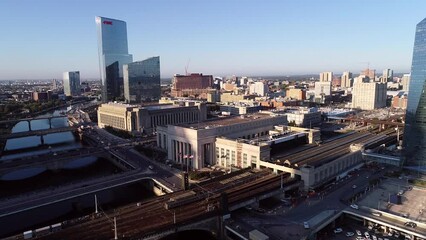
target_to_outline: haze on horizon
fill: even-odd
[[[401,73],[410,71],[413,44],[416,24],[425,18],[426,1],[376,0],[282,1],[227,0],[205,1],[187,0],[177,1],[169,0],[125,1],[118,3],[112,0],[70,1],[38,0],[2,0],[0,4],[0,17],[4,34],[0,39],[0,80],[27,79],[62,79],[62,72],[79,70],[83,79],[99,79],[98,52],[95,16],[102,16],[127,21],[129,51],[135,62],[153,56],[160,56],[162,78],[167,78],[177,73],[183,74],[189,61],[189,72],[201,72],[205,74],[220,75],[278,76],[304,74],[314,74],[324,71],[332,71],[338,74],[347,70],[358,73],[369,65],[379,73],[387,67]]]

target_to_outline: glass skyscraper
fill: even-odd
[[[67,96],[76,96],[80,95],[81,91],[80,79],[80,75],[79,71],[75,71],[71,72],[64,72],[63,75],[63,80],[64,94]]]
[[[160,82],[160,57],[152,57],[145,60],[131,63],[124,65],[123,71],[124,81],[124,95],[127,103],[137,103],[153,101],[158,101],[161,95]]]
[[[118,20],[96,16],[95,22],[96,20],[98,39],[98,48],[100,71],[102,87],[102,101],[105,102],[111,101],[123,96],[123,65],[133,62],[132,55],[128,54],[127,31],[126,22]]]
[[[426,93],[425,95],[426,86],[426,18],[417,24],[414,45],[411,72],[411,77],[409,85],[408,101],[406,115],[406,120],[404,136],[404,154],[406,161],[406,165],[419,166],[426,166]]]

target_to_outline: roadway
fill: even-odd
[[[260,213],[254,210],[247,210],[243,209],[238,211],[233,214],[233,219],[240,228],[239,232],[245,232],[248,238],[248,232],[254,229],[258,229],[273,239],[300,239],[301,236],[294,235],[294,233],[309,233],[303,229],[303,222],[308,221],[325,212],[330,210],[338,212],[348,208],[348,204],[340,200],[352,196],[356,189],[351,188],[353,185],[357,185],[357,188],[365,188],[372,178],[378,178],[385,173],[382,171],[375,174],[373,170],[364,169],[356,172],[357,174],[339,181],[336,183],[317,193],[315,197],[307,198],[299,198],[299,202],[291,206],[280,205],[268,213]]]
[[[85,132],[85,134],[92,134],[97,141],[99,136],[99,146],[103,146],[105,150],[120,158],[124,162],[135,167],[135,170],[128,171],[121,174],[91,180],[59,188],[34,193],[30,195],[20,196],[8,199],[3,199],[0,203],[0,217],[41,206],[69,199],[78,196],[93,193],[108,188],[137,181],[146,178],[154,179],[172,191],[180,190],[181,180],[178,171],[164,165],[161,165],[132,149],[130,141],[122,139],[110,134],[102,129],[96,129],[98,130]],[[65,155],[68,153],[61,153]],[[150,166],[153,168],[151,171]]]

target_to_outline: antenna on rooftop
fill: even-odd
[[[190,60],[190,58],[189,58],[185,67],[185,75],[188,75],[188,71]]]

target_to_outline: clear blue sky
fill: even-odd
[[[82,78],[99,78],[95,16],[103,16],[127,21],[129,53],[133,54],[134,60],[141,60],[153,56],[160,56],[162,77],[169,77],[176,73],[183,73],[189,58],[189,71],[217,75],[281,75],[311,73],[318,73],[322,71],[332,71],[339,74],[346,69],[358,73],[370,63],[370,67],[381,71],[385,68],[390,68],[397,72],[409,72],[416,24],[426,17],[426,0],[213,0],[82,0],[76,1],[54,0],[0,0],[0,80],[11,79],[61,79],[64,71],[80,70]]]

